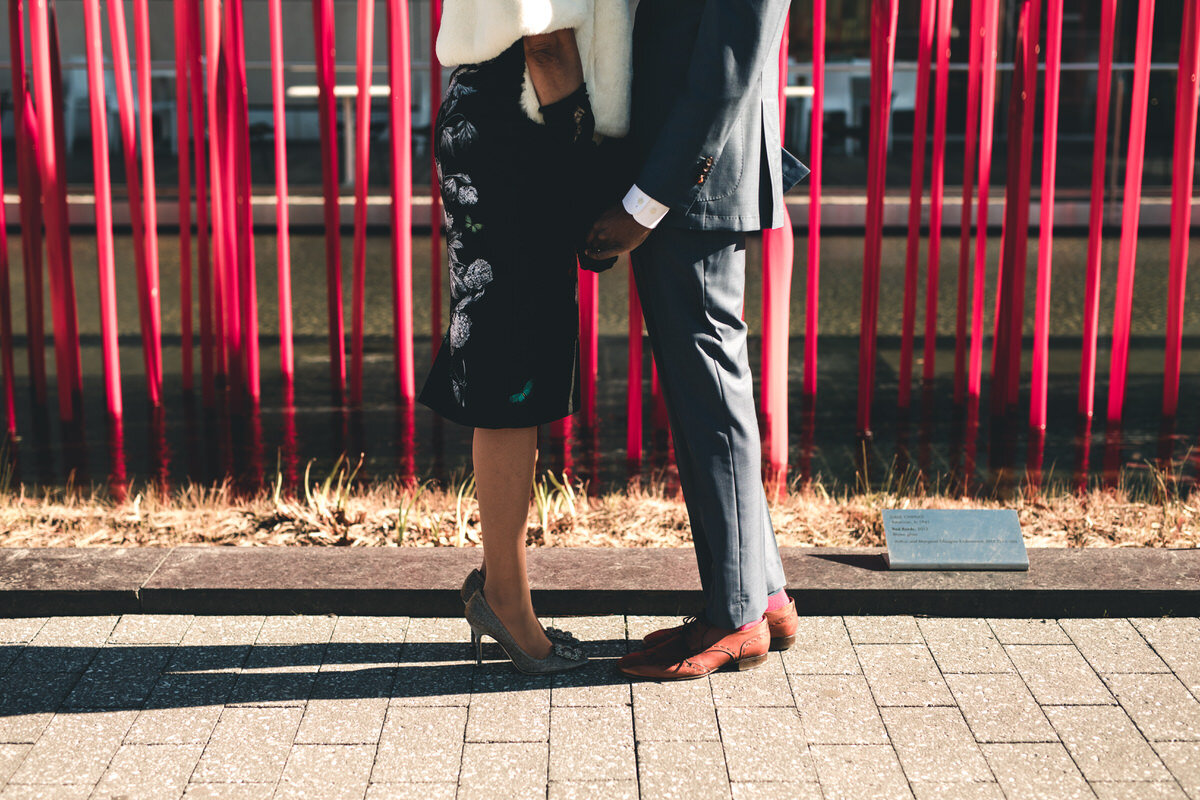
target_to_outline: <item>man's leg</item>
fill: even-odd
[[[641,306],[647,329],[653,357],[659,369],[660,382],[666,399],[668,423],[672,433],[676,464],[692,531],[694,548],[697,560],[703,595],[705,599],[709,597],[713,559],[703,527],[704,521],[699,509],[690,499],[694,496],[692,475],[693,461],[686,440],[680,437],[681,426],[663,378],[663,354],[659,346],[661,338],[654,335],[660,324],[656,308],[647,306],[643,301]],[[639,297],[643,294],[638,273],[642,259],[649,258],[650,249],[644,245],[631,254],[635,277],[639,282]]]
[[[635,276],[672,423],[681,482],[693,524],[699,566],[706,589],[706,616],[710,625],[733,629],[758,620],[765,611],[767,595],[784,588],[784,578],[762,488],[760,443],[746,345],[746,327],[742,320],[745,268],[745,235],[741,233],[660,228],[634,253]]]

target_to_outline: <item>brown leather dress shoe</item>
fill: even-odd
[[[745,670],[761,665],[767,658],[770,645],[769,627],[765,620],[745,631],[729,631],[717,628],[698,620],[685,624],[685,635],[672,637],[652,648],[631,653],[618,660],[617,667],[623,673],[630,676],[655,680],[684,680],[700,678],[720,669],[727,668]]]
[[[771,636],[770,651],[787,651],[794,643],[798,625],[798,617],[794,600],[789,599],[788,605],[765,614]],[[652,648],[670,639],[681,635],[688,623],[652,632],[642,639],[642,649]]]

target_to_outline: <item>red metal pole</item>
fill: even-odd
[[[1093,416],[1094,406],[1101,267],[1101,242],[1104,219],[1104,187],[1113,63],[1113,48],[1117,0],[1102,0],[1096,100],[1096,113],[1094,126],[1088,245],[1079,394],[1079,413],[1089,419]]]
[[[69,237],[69,218],[65,174],[66,156],[65,133],[62,111],[64,104],[61,59],[56,9],[52,4],[49,13],[51,70],[53,142],[56,153],[56,163],[60,165],[55,193],[59,209],[59,219],[63,226],[62,293],[61,302],[67,329],[67,354],[69,358],[67,369],[69,375],[74,407],[77,415],[82,414],[82,378],[79,330],[73,262]]]
[[[101,16],[99,0],[83,0],[92,145],[98,266],[98,280],[102,335],[102,346],[107,409],[110,420],[119,420],[123,414],[123,404],[119,356],[114,247],[113,243],[111,185],[108,145]]]
[[[230,51],[233,116],[231,120],[235,133],[230,140],[230,146],[235,148],[236,178],[236,203],[233,207],[237,210],[239,295],[241,314],[241,343],[244,371],[243,384],[250,400],[256,407],[260,398],[260,371],[258,331],[256,259],[254,250],[252,194],[251,187],[244,20],[242,0],[229,0],[231,45]]]
[[[954,398],[956,405],[961,405],[966,397],[967,373],[967,309],[969,288],[969,266],[971,258],[971,215],[974,200],[979,126],[979,95],[984,19],[984,0],[972,0],[969,28],[970,37],[965,132],[965,150],[961,212],[960,243],[957,287]]]
[[[236,56],[231,7],[228,3],[223,9],[220,34],[222,43],[217,75],[217,123],[220,165],[218,189],[221,193],[222,237],[223,307],[228,366],[227,379],[233,397],[240,399],[246,375],[244,371],[245,357],[242,333],[242,301],[241,256],[239,252],[238,189],[238,143],[236,97],[234,85],[236,78],[232,62]]]
[[[6,212],[3,200],[4,191],[3,168],[0,162],[0,356],[3,372],[3,398],[6,432],[10,439],[16,434],[16,420],[14,386],[14,368],[11,297],[10,287]]]
[[[410,24],[408,0],[388,0],[387,7],[390,149],[392,247],[391,252],[394,357],[399,398],[410,407],[408,413],[411,418],[411,404],[415,398],[415,384],[413,342],[412,251],[412,151]]]
[[[245,377],[242,333],[241,282],[238,246],[239,242],[239,229],[237,209],[237,119],[231,62],[234,48],[230,19],[227,10],[222,25],[222,44],[217,76],[217,123],[219,150],[222,227],[222,271],[224,324],[227,354],[227,382],[233,396],[240,399]]]
[[[1197,91],[1200,84],[1200,4],[1195,0],[1186,0],[1183,18],[1183,28],[1176,94],[1175,146],[1173,176],[1166,341],[1164,361],[1163,416],[1174,419],[1178,404],[1183,319],[1192,204],[1191,191],[1195,168],[1195,153],[1197,130]]]
[[[912,149],[912,169],[910,179],[910,195],[906,252],[898,404],[901,409],[908,409],[911,395],[913,346],[916,308],[921,212],[925,163],[930,69],[935,29],[935,0],[921,0],[920,20],[918,31],[918,66],[916,78],[915,116]],[[938,234],[931,226],[930,233],[931,242]]]
[[[157,211],[154,156],[154,139],[151,82],[152,65],[151,60],[148,4],[147,0],[133,0],[138,91],[138,119],[140,132],[145,224],[142,229],[145,240],[145,258],[147,299],[151,329],[151,369],[146,378],[152,386],[152,401],[156,406],[161,402],[162,370],[161,319],[159,281],[159,264],[157,230]]]
[[[1114,315],[1107,416],[1108,424],[1114,425],[1120,422],[1123,410],[1139,220],[1147,112],[1149,97],[1149,79],[1155,0],[1140,0],[1131,102],[1131,113],[1120,248],[1118,262],[1118,273]]]
[[[998,0],[985,0],[984,40],[982,45],[981,62],[979,160],[978,173],[979,177],[975,256],[975,270],[973,284],[972,325],[967,396],[974,402],[980,395],[982,368],[982,347],[984,296],[987,258],[988,199],[992,148],[997,52]]]
[[[139,160],[137,154],[137,133],[135,129],[133,87],[123,5],[123,0],[107,0],[108,19],[113,53],[113,67],[118,106],[121,140],[131,224],[133,229],[133,245],[137,283],[139,315],[148,395],[152,406],[161,403],[160,384],[156,379],[156,360],[154,343],[158,338],[158,330],[155,326],[149,301],[151,271],[145,230],[147,222],[143,206],[143,185]]]
[[[276,230],[280,364],[281,373],[285,387],[294,383],[294,359],[292,313],[290,259],[289,203],[284,79],[283,70],[284,65],[281,0],[268,0],[274,136],[276,207]]]
[[[23,21],[25,17],[21,0],[9,0],[9,28],[18,183],[19,190],[26,317],[27,353],[31,383],[36,404],[44,405],[47,397],[46,386],[42,262],[42,219],[36,115],[28,85]]]
[[[367,185],[369,174],[370,119],[373,44],[373,18],[374,0],[358,0],[357,15],[357,81],[355,171],[355,194],[352,311],[351,402],[355,407],[361,406],[363,387],[363,332],[365,308],[365,262]]]
[[[212,325],[213,315],[211,262],[209,248],[209,215],[206,170],[206,125],[203,86],[204,76],[201,58],[200,24],[198,0],[185,0],[185,38],[188,64],[189,94],[192,112],[192,135],[194,143],[197,238],[197,265],[199,296],[202,398],[205,407],[212,407],[214,402],[214,347]]]
[[[431,250],[431,359],[436,357],[444,333],[442,321],[442,260],[441,227],[443,220],[438,172],[436,162],[435,121],[442,95],[442,69],[436,54],[436,42],[441,22],[442,0],[430,0],[430,35],[429,54],[430,82],[430,123],[431,193],[430,228]]]
[[[332,388],[335,399],[340,402],[344,394],[346,376],[342,290],[342,272],[340,242],[340,217],[338,205],[338,176],[336,130],[336,107],[334,87],[336,81],[333,0],[313,0],[315,46],[319,92],[318,98],[324,195],[327,307]]]
[[[579,307],[581,338],[581,357],[583,408],[584,424],[590,429],[594,429],[596,424],[596,395],[598,367],[598,332],[599,300],[598,273],[579,269]]]
[[[1022,360],[1025,290],[1027,271],[1028,238],[1034,133],[1038,74],[1038,58],[1042,0],[1031,0],[1025,43],[1025,60],[1022,84],[1025,88],[1022,98],[1023,111],[1021,137],[1021,169],[1018,186],[1017,228],[1015,232],[1015,268],[1012,275],[1013,281],[1007,393],[1007,405],[1012,409],[1018,402]]]
[[[1031,0],[1021,0],[1017,26],[1017,38],[1013,61],[1014,67],[1009,96],[1007,123],[1007,154],[1001,253],[996,286],[996,298],[993,317],[992,380],[992,411],[994,415],[1003,414],[1006,405],[1009,374],[1009,343],[1012,336],[1012,310],[1015,282],[1017,234],[1020,199],[1020,173],[1025,167],[1021,159],[1022,150],[1021,131],[1024,126],[1025,107],[1021,98],[1026,95],[1026,65],[1025,51],[1028,43],[1029,7]]]
[[[191,167],[189,135],[189,68],[187,0],[174,0],[174,25],[177,145],[178,167],[178,206],[180,257],[181,360],[183,390],[189,393],[193,391],[192,257],[191,252]]]
[[[221,181],[221,146],[222,126],[220,122],[219,71],[221,58],[220,37],[220,13],[219,0],[205,0],[204,8],[206,87],[208,133],[207,140],[208,145],[209,187],[211,202],[213,297],[213,314],[215,373],[223,388],[228,376],[228,343],[225,317],[225,236],[224,199]]]
[[[879,286],[887,147],[895,40],[899,0],[874,0],[872,8],[872,94],[869,145],[869,163],[870,167],[864,261],[864,272],[860,336],[857,428],[860,434],[870,434],[870,416],[873,392]]]
[[[217,349],[217,366],[221,389],[227,394],[233,370],[234,355],[231,349],[228,317],[237,310],[228,308],[227,271],[229,267],[227,232],[224,140],[226,124],[224,59],[220,17],[220,0],[206,0],[206,15],[213,12],[219,16],[216,21],[206,16],[206,42],[216,41],[208,47],[206,64],[210,65],[209,72],[210,129],[209,133],[213,240],[213,259],[215,307],[214,320],[219,341]]]
[[[763,231],[762,345],[761,388],[766,444],[765,455],[770,471],[778,477],[786,471],[788,460],[788,375],[791,285],[794,257],[794,235],[790,215],[784,206],[784,226]],[[778,97],[781,137],[784,131],[786,117],[785,92],[787,81],[788,20],[785,25],[779,52],[779,76]]]
[[[823,152],[823,122],[825,71],[826,0],[813,0],[812,43],[813,55],[812,78],[813,93],[810,127],[810,158],[808,226],[806,288],[805,342],[802,392],[805,397],[815,398],[817,384],[818,326],[820,259],[820,214]]]
[[[641,463],[643,455],[643,390],[642,385],[643,363],[642,312],[632,269],[632,253],[628,281],[629,310],[628,315],[628,375],[626,397],[626,449],[627,461],[632,465]]]
[[[1040,206],[1037,296],[1035,307],[1033,360],[1031,382],[1030,425],[1036,430],[1044,430],[1047,421],[1048,339],[1049,334],[1055,189],[1063,16],[1063,0],[1048,0],[1045,94],[1044,102],[1043,165]]]
[[[54,134],[54,116],[55,110],[47,0],[34,0],[30,8],[30,26],[34,88],[38,98],[36,117],[40,147],[38,152],[46,230],[55,354],[60,417],[65,421],[75,421],[76,415],[69,330],[66,312],[64,277],[65,271],[66,250],[69,244],[67,221],[63,219],[59,196],[61,174]]]
[[[933,381],[935,368],[940,267],[943,210],[948,77],[953,0],[939,0],[936,27],[937,69],[934,96],[933,150],[931,168],[930,209],[930,234],[927,264],[923,380],[927,385]]]

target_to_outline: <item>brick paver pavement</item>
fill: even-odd
[[[678,684],[629,683],[614,671],[612,661],[649,630],[675,621],[648,617],[553,619],[586,640],[594,663],[574,673],[536,679],[520,675],[495,657],[479,668],[470,661],[463,620],[308,616],[136,616],[0,619],[0,798],[77,798],[91,800],[342,798],[722,798],[1200,798],[1200,621],[1195,618],[1042,620],[828,617],[804,618],[796,647],[756,670]]]

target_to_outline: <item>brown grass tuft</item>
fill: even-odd
[[[164,495],[149,489],[130,491],[128,500],[119,503],[97,491],[89,495],[70,489],[33,491],[21,486],[0,492],[0,547],[194,545],[476,546],[481,542],[478,506],[470,477],[445,484],[386,481],[366,485],[355,481],[356,467],[343,458],[329,475],[318,481],[307,475],[300,491],[284,492],[280,483],[251,497],[239,496],[228,482],[214,486],[187,485]],[[1013,508],[1018,511],[1027,544],[1045,547],[1200,547],[1200,492],[1180,493],[1175,482],[1160,477],[1148,492],[1119,487],[1076,493],[1064,488],[1018,492],[1010,499],[960,498],[901,482],[876,492],[862,486],[856,491],[832,492],[820,484],[772,489],[771,513],[780,545],[873,546],[884,544],[880,511],[889,508]],[[530,507],[528,542],[533,546],[679,547],[691,544],[687,510],[674,483],[658,478],[632,482],[623,489],[588,497],[586,487],[549,474],[539,478]]]

